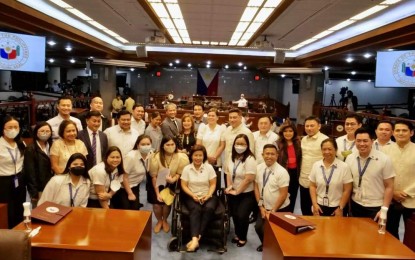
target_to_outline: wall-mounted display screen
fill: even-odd
[[[387,51],[383,52],[377,52],[376,68],[376,72],[375,87],[392,87],[415,88],[415,51]]]

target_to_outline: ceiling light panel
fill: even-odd
[[[349,19],[354,20],[360,20],[365,18],[369,16],[382,10],[388,6],[384,5],[377,5],[367,10],[362,12],[357,15]]]
[[[165,27],[175,43],[180,43],[191,44],[192,42],[188,33],[187,29],[181,10],[180,6],[177,0],[147,0],[147,2],[151,7],[162,23],[164,27]]]
[[[230,46],[244,46],[270,16],[283,0],[250,0],[244,11],[236,28],[229,43]]]

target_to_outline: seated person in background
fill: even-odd
[[[268,218],[270,212],[288,212],[289,210],[290,200],[288,194],[288,189],[290,177],[286,169],[277,163],[278,155],[277,147],[273,144],[266,144],[263,148],[263,154],[264,163],[259,164],[257,167],[257,175],[256,175],[254,188],[256,201],[257,201],[260,211],[256,222],[255,229],[258,236],[261,241],[261,245],[257,249],[258,252],[262,252],[262,247],[264,235],[264,226],[265,218]]]
[[[63,174],[52,177],[45,187],[38,203],[40,206],[43,202],[48,201],[69,207],[86,207],[87,205],[91,183],[89,176],[86,169],[86,159],[84,155],[80,153],[76,153],[71,155],[67,163]]]
[[[309,176],[310,182],[310,192],[313,208],[313,215],[318,216],[343,216],[343,209],[348,203],[353,186],[353,180],[350,169],[346,163],[336,158],[337,144],[334,140],[329,138],[325,140],[321,143],[321,148],[323,156],[323,159],[316,162],[313,166]]]
[[[76,124],[70,120],[65,120],[60,124],[58,133],[61,138],[53,142],[51,147],[50,152],[51,167],[55,174],[61,174],[64,170],[66,164],[70,156],[75,153],[81,153],[85,156],[87,156],[88,152],[85,144],[81,140],[77,139],[78,131]]]
[[[119,94],[117,94],[116,98],[113,99],[112,104],[112,116],[113,118],[117,118],[118,113],[122,110],[124,104],[121,98],[121,95]]]
[[[391,121],[379,121],[379,123],[378,123],[375,131],[377,139],[373,142],[373,148],[381,151],[383,147],[391,144],[394,143],[391,139],[393,133],[394,127]]]
[[[206,163],[207,159],[207,153],[205,148],[200,145],[195,145],[191,150],[189,156],[192,163],[184,167],[181,177],[181,185],[182,189],[187,196],[184,201],[190,212],[190,231],[192,239],[187,245],[187,251],[192,252],[197,250],[199,246],[198,242],[203,234],[205,229],[209,222],[217,206],[218,201],[216,196],[212,196],[216,188],[216,181],[217,177],[214,168],[208,163]]]
[[[89,172],[92,183],[90,190],[90,196],[88,202],[88,207],[110,209],[110,200],[113,196],[121,187],[121,183],[125,180],[124,176],[124,172],[122,156],[121,152],[119,148],[115,146],[110,146],[102,162],[93,167]],[[129,185],[128,183],[124,183],[124,185]]]

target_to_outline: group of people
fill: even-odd
[[[310,115],[304,122],[306,136],[299,138],[297,127],[288,120],[281,125],[278,133],[272,132],[272,119],[264,115],[258,121],[258,131],[253,132],[243,124],[241,111],[237,108],[229,110],[228,127],[218,124],[218,111],[213,108],[205,112],[203,105],[194,104],[193,114],[184,114],[181,119],[177,118],[177,106],[172,103],[166,105],[164,121],[158,112],[151,113],[147,124],[144,119],[144,106],[137,104],[132,105],[131,111],[123,110],[117,111],[118,124],[110,126],[108,118],[102,115],[103,101],[99,96],[92,99],[89,110],[79,114],[77,118],[70,116],[72,105],[70,98],[61,97],[57,104],[58,115],[46,122],[39,122],[33,130],[33,143],[27,146],[21,139],[19,123],[15,118],[7,117],[1,125],[0,156],[3,165],[0,169],[0,202],[8,202],[9,228],[22,221],[26,188],[34,205],[49,201],[72,207],[95,207],[139,210],[143,205],[140,199],[140,184],[145,181],[148,202],[152,204],[157,222],[153,229],[155,233],[170,231],[168,218],[171,211],[171,201],[167,201],[164,191],[179,188],[186,196],[184,202],[190,210],[190,231],[192,239],[186,244],[188,252],[196,251],[218,203],[216,193],[218,180],[223,174],[224,185],[235,230],[232,241],[238,247],[246,246],[250,215],[256,216],[255,230],[261,242],[256,251],[262,251],[264,223],[270,212],[285,211],[293,212],[299,188],[302,215],[370,217],[377,221],[381,206],[389,207],[387,229],[397,237],[401,214],[406,220],[415,210],[415,175],[411,174],[415,146],[411,141],[414,126],[406,121],[399,121],[394,124],[384,121],[379,122],[376,131],[377,139],[373,141],[371,133],[362,126],[360,117],[356,115],[347,116],[344,127],[347,134],[332,140],[320,132],[321,124],[319,118]],[[393,135],[397,143],[390,140]]]

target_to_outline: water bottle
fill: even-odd
[[[379,221],[378,222],[379,227],[378,228],[378,233],[381,234],[385,234],[386,230],[386,226],[387,216],[388,207],[382,206],[381,208]]]
[[[23,204],[24,210],[23,215],[24,217],[24,221],[25,231],[29,233],[32,231],[31,218],[31,203],[29,202],[24,202]]]

